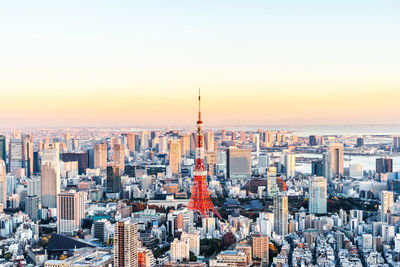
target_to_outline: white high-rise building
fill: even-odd
[[[286,177],[290,178],[295,177],[295,172],[296,174],[295,167],[296,159],[294,154],[285,154],[284,158],[285,172]]]
[[[6,170],[6,166],[4,161],[2,160],[0,160],[0,204],[4,205],[3,206],[3,208],[7,208],[7,183]]]
[[[362,237],[362,247],[364,250],[368,250],[373,248],[373,239],[371,234],[363,234]]]
[[[284,236],[288,234],[288,197],[286,196],[276,196],[273,201],[274,209],[274,231],[279,235]]]
[[[183,232],[181,236],[181,240],[189,243],[189,250],[195,254],[197,257],[200,253],[200,235],[197,233],[191,233]]]
[[[80,229],[80,227],[85,215],[85,193],[82,191],[78,192],[72,191],[66,191],[57,195],[57,233],[67,233],[72,234]]]
[[[138,228],[136,223],[132,220],[128,219],[124,219],[116,223],[114,227],[114,267],[138,267]]]
[[[60,192],[60,171],[59,154],[56,149],[45,149],[42,154],[41,171],[41,195],[42,195],[41,199],[43,207],[52,208],[56,208],[57,196]]]
[[[323,177],[312,177],[309,184],[309,212],[312,213],[323,214],[327,212],[327,182],[325,178]]]
[[[28,185],[27,186],[27,195],[30,196],[36,196],[40,197],[41,195],[41,180],[38,178],[32,178],[27,180]]]
[[[381,202],[381,221],[383,222],[387,222],[388,217],[387,215],[391,213],[391,210],[394,204],[394,199],[393,192],[389,191],[382,191],[380,200]]]
[[[189,248],[189,243],[186,241],[178,240],[176,237],[172,243],[171,242],[171,247],[170,249],[171,253],[170,255],[171,261],[182,261],[186,259],[187,261],[189,258],[190,251]]]

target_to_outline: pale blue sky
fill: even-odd
[[[394,105],[400,89],[400,1],[204,1],[97,1],[0,1],[0,91],[10,104],[21,100],[22,107],[9,104],[0,108],[0,112],[5,115],[0,121],[0,125],[36,123],[36,120],[53,125],[61,117],[70,124],[82,125],[94,120],[101,111],[96,109],[97,98],[105,99],[114,94],[113,105],[118,107],[114,117],[119,117],[118,124],[128,123],[165,122],[167,118],[159,118],[168,110],[179,109],[168,113],[171,123],[189,123],[192,116],[177,117],[182,113],[193,112],[181,102],[192,101],[198,87],[202,87],[205,95],[214,100],[209,105],[215,124],[236,122],[237,116],[230,116],[243,97],[249,101],[239,112],[245,114],[241,119],[254,123],[295,123],[302,119],[306,123],[320,123],[325,121],[324,117],[308,118],[318,111],[296,107],[293,99],[287,100],[287,113],[279,112],[283,116],[263,117],[259,113],[270,114],[277,106],[259,108],[261,103],[268,103],[273,98],[285,99],[281,95],[297,97],[299,104],[312,97],[314,102],[345,99],[348,89],[360,93],[367,91],[371,94],[355,103],[359,109],[381,91],[388,95],[388,106]],[[345,122],[375,123],[400,122],[397,109],[390,110],[377,106],[376,110],[364,109]],[[160,113],[144,112],[142,107],[129,109],[129,105],[117,100],[130,97],[152,105],[154,100]],[[75,116],[61,111],[72,106],[90,106],[92,110],[82,109]],[[332,115],[330,119],[335,122],[344,122],[343,113],[334,116],[335,107],[322,111]],[[229,106],[219,113],[218,104],[231,95]],[[108,118],[105,123],[113,124],[116,118]],[[351,112],[350,102],[342,107]],[[80,117],[86,112],[94,113],[86,118]],[[135,119],[124,115],[130,112],[136,115]],[[172,104],[164,103],[165,96]],[[289,114],[302,114],[299,118]],[[384,115],[389,111],[393,116]],[[377,114],[377,109],[385,113]]]

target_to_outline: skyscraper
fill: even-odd
[[[57,150],[53,149],[45,149],[42,154],[41,167],[41,195],[42,206],[50,208],[56,208],[57,203],[57,196],[60,192],[60,174],[59,155]]]
[[[125,149],[123,144],[115,144],[113,148],[114,156],[114,160],[113,164],[119,166],[120,173],[122,174],[124,173],[125,163]]]
[[[276,196],[273,201],[274,209],[274,231],[279,235],[280,235],[284,236],[288,234],[288,197],[286,196]]]
[[[181,159],[181,143],[179,139],[173,139],[169,140],[169,164],[171,168],[172,172],[172,174],[177,175],[178,175],[180,171]]]
[[[0,135],[0,160],[3,160],[5,163],[5,165],[7,161],[6,160],[6,137],[4,135]]]
[[[205,133],[205,146],[207,151],[215,151],[214,144],[214,132],[212,131],[210,131]]]
[[[387,222],[388,220],[388,214],[392,213],[391,212],[391,210],[394,204],[394,197],[393,192],[389,191],[382,191],[380,196],[381,206],[380,214],[381,216],[381,221],[383,222]]]
[[[190,134],[185,134],[180,137],[181,144],[181,153],[182,157],[185,157],[189,155],[190,153]]]
[[[0,204],[4,205],[3,206],[3,208],[7,208],[7,186],[6,169],[6,165],[4,161],[5,160],[0,159]]]
[[[9,172],[14,173],[19,169],[20,169],[24,168],[23,157],[23,143],[20,134],[19,135],[15,135],[14,138],[10,139],[9,160]],[[20,138],[15,138],[15,137],[19,137]]]
[[[325,178],[323,177],[313,177],[310,179],[309,188],[309,213],[316,214],[323,214],[327,213],[327,182]]]
[[[78,192],[74,191],[66,191],[57,195],[57,233],[67,233],[72,234],[80,229],[82,220],[85,215],[85,193],[82,191]]]
[[[128,148],[131,153],[135,153],[136,152],[135,139],[136,134],[134,133],[129,133],[127,134]]]
[[[332,156],[330,152],[327,151],[323,153],[323,160],[322,158],[323,164],[323,175],[328,181],[330,184],[332,181],[333,175],[332,160]]]
[[[277,180],[277,172],[276,167],[268,167],[267,172],[267,195],[270,199],[271,198],[275,196],[279,193],[279,191],[276,180]]]
[[[137,255],[138,249],[138,231],[137,224],[131,220],[127,219],[116,222],[114,229],[114,267],[138,267],[138,259]]]
[[[396,135],[398,136],[393,136],[393,149],[398,151],[399,149],[400,151],[400,135]]]
[[[386,157],[376,158],[376,172],[378,173],[382,173],[393,172],[393,159],[391,158]]]
[[[289,178],[291,178],[295,177],[296,172],[295,167],[296,162],[296,158],[294,154],[291,154],[287,153],[284,158],[285,170],[285,176]]]
[[[144,150],[148,149],[149,142],[148,133],[146,131],[142,131],[141,134],[141,142],[140,146],[141,150]]]
[[[33,139],[32,135],[24,135],[22,141],[23,139],[23,166],[25,170],[25,173],[27,177],[31,177],[33,174]]]
[[[228,148],[226,152],[227,162],[227,178],[230,179],[249,179],[251,176],[251,151],[252,150],[248,149]]]
[[[332,168],[332,172],[334,176],[343,176],[344,172],[344,148],[343,143],[331,143],[329,149],[331,154]]]
[[[107,191],[105,192],[112,194],[119,194],[121,190],[121,178],[119,168],[120,167],[115,165],[113,166],[107,166]]]
[[[103,143],[104,144],[96,144],[94,148],[94,168],[100,168],[101,170],[105,170],[107,167],[107,144]]]

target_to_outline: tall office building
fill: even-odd
[[[146,131],[142,131],[141,134],[141,142],[140,146],[141,150],[145,150],[148,149],[149,141],[148,133]]]
[[[6,137],[4,135],[0,135],[0,160],[3,160],[6,164],[6,142],[7,144]]]
[[[331,154],[332,168],[332,174],[335,176],[343,176],[344,174],[344,148],[343,143],[331,143],[329,147],[329,150]]]
[[[9,158],[9,172],[14,173],[20,169],[24,169],[24,163],[23,158],[24,160],[23,153],[24,149],[23,148],[23,142],[21,138],[20,134],[18,135],[14,135],[14,138],[10,139]],[[20,138],[15,138],[15,137],[19,137]]]
[[[393,149],[396,150],[400,150],[400,135],[396,135],[398,136],[393,136]]]
[[[205,133],[205,147],[207,151],[215,151],[214,142],[214,132],[212,131],[210,131]]]
[[[322,160],[320,159],[316,160],[313,160],[311,164],[311,174],[317,176],[324,176],[324,164]]]
[[[138,267],[138,259],[137,255],[138,251],[138,228],[136,223],[128,219],[124,219],[116,223],[114,227],[114,267]]]
[[[30,196],[36,196],[40,197],[41,195],[41,179],[37,178],[32,178],[27,180],[27,195]]]
[[[317,137],[314,135],[310,135],[309,138],[309,146],[316,146],[318,145],[317,141]]]
[[[33,139],[32,135],[24,135],[22,139],[23,147],[23,166],[25,170],[25,173],[27,177],[31,177],[33,174]]]
[[[310,179],[309,188],[309,213],[314,214],[323,214],[327,213],[327,182],[325,178],[323,177],[313,177]]]
[[[105,143],[101,144],[96,144],[94,147],[94,168],[100,168],[101,170],[105,170],[107,167],[107,144]]]
[[[40,201],[39,196],[34,195],[36,196],[29,196],[25,197],[25,213],[28,214],[30,219],[35,222],[38,220],[39,220],[39,207]]]
[[[383,222],[387,222],[388,220],[388,214],[390,214],[394,205],[394,197],[393,192],[389,191],[382,191],[380,196],[381,206],[380,214],[381,216],[381,221]]]
[[[114,156],[114,160],[113,164],[119,166],[120,173],[122,174],[124,173],[125,163],[125,150],[124,145],[120,144],[115,144],[113,148]]]
[[[276,167],[268,167],[267,172],[267,196],[270,198],[275,196],[279,193],[279,189],[277,185],[277,172]]]
[[[129,133],[128,132],[127,137],[128,148],[131,153],[135,153],[136,151],[135,140],[136,134],[134,133]]]
[[[332,157],[331,153],[327,151],[323,153],[323,160],[322,158],[323,164],[323,175],[328,181],[330,183],[332,182],[333,174],[332,161]]]
[[[172,139],[170,140],[169,141],[169,164],[171,168],[172,172],[172,174],[177,175],[180,173],[181,157],[181,144],[179,139]]]
[[[121,178],[120,173],[119,166],[113,165],[115,166],[107,166],[107,188],[106,192],[112,194],[119,194],[121,190]]]
[[[181,153],[182,157],[184,157],[189,156],[190,152],[190,134],[184,134],[186,135],[182,135],[180,139],[181,143]]]
[[[284,158],[285,170],[285,176],[289,178],[291,178],[295,177],[296,172],[295,168],[296,160],[295,154],[285,154]]]
[[[7,184],[6,169],[6,165],[4,161],[5,160],[0,159],[0,204],[4,205],[3,206],[3,208],[7,208]]]
[[[166,136],[160,136],[159,139],[159,153],[164,154],[166,154],[168,151],[168,137]]]
[[[52,208],[56,208],[57,203],[57,196],[60,192],[60,172],[59,155],[57,150],[53,149],[45,149],[43,152],[41,162],[41,199],[43,207]]]
[[[263,266],[268,266],[269,260],[269,236],[257,234],[252,236],[252,248],[253,258],[257,258],[261,259],[262,265]]]
[[[82,191],[78,192],[74,191],[65,191],[57,195],[57,233],[65,233],[72,234],[80,229],[82,221],[85,215],[85,193]]]
[[[393,172],[393,159],[391,158],[386,157],[376,158],[376,172],[378,173],[382,173]]]
[[[359,137],[357,138],[357,142],[356,146],[359,147],[363,147],[364,145],[364,138],[363,137]]]
[[[227,178],[230,179],[250,179],[252,170],[251,167],[251,151],[252,150],[248,149],[228,148],[226,152],[227,164]]]
[[[274,209],[274,231],[279,235],[280,235],[284,236],[288,234],[288,197],[286,196],[275,196],[273,201]]]
[[[224,130],[221,130],[221,138],[222,142],[226,141],[226,130],[222,129]]]

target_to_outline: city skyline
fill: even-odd
[[[321,3],[317,1],[269,3],[256,1],[251,4],[222,1],[218,3],[171,1],[167,4],[160,1],[145,3],[123,1],[118,4],[91,1],[84,3],[73,1],[68,4],[56,4],[46,1],[34,4],[27,1],[22,5],[14,3],[3,4],[0,14],[0,23],[8,27],[0,29],[0,70],[3,76],[0,83],[2,98],[0,127],[61,126],[93,126],[168,125],[187,126],[192,125],[197,88],[201,87],[203,96],[204,118],[209,126],[228,125],[266,125],[385,124],[400,124],[399,113],[395,108],[400,94],[397,70],[399,66],[398,37],[394,34],[400,22],[397,12],[399,3],[393,1],[353,3],[338,0],[334,3]]]

